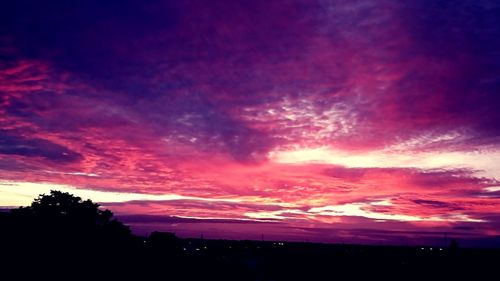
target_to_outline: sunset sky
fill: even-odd
[[[57,188],[92,200],[111,210],[139,235],[155,230],[171,231],[182,237],[252,239],[387,244],[442,243],[444,234],[473,245],[500,246],[500,2],[485,0],[390,0],[225,1],[93,0],[56,1],[17,0],[0,3],[0,209],[29,204],[37,195]]]

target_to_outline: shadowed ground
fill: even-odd
[[[118,280],[125,278],[133,278],[137,280],[344,280],[348,278],[408,278],[412,277],[433,278],[448,278],[466,274],[476,278],[494,273],[496,264],[500,257],[499,249],[461,249],[455,241],[447,248],[371,246],[306,243],[293,243],[277,241],[238,241],[177,238],[174,233],[154,232],[147,238],[134,236],[124,224],[112,218],[113,214],[108,210],[101,210],[89,200],[84,201],[67,193],[52,191],[50,195],[44,195],[34,200],[31,206],[0,213],[2,273],[23,279],[29,277],[73,280],[73,278],[104,279]]]

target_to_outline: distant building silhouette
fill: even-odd
[[[162,247],[172,245],[176,243],[177,239],[175,233],[154,231],[150,235],[147,240],[147,244],[148,244],[155,247]]]

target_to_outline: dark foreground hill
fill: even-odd
[[[149,280],[344,280],[365,278],[386,279],[451,279],[468,277],[476,280],[489,279],[497,277],[500,254],[499,249],[461,249],[455,244],[451,247],[441,248],[419,247],[401,247],[294,243],[274,241],[240,241],[189,239],[180,239],[169,233],[154,232],[147,238],[138,237],[132,234],[127,226],[114,219],[110,211],[100,210],[96,204],[65,193],[53,192],[35,200],[31,206],[13,210],[8,213],[0,213],[0,276],[13,276],[2,280],[46,279],[73,280],[84,278],[88,280],[118,280],[122,279]]]

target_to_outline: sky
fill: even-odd
[[[37,195],[56,189],[94,200],[112,212],[141,236],[154,230],[171,231],[182,237],[192,237],[379,244],[419,244],[444,245],[444,237],[458,239],[468,246],[500,246],[500,9],[499,1],[481,0],[444,1],[440,0],[306,0],[241,1],[79,0],[19,0],[0,3],[0,208],[28,205]]]

